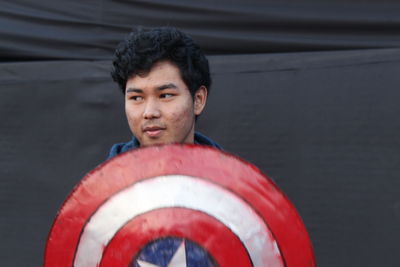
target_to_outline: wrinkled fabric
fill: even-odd
[[[319,1],[301,0],[294,3],[290,1],[225,0],[217,1],[170,0],[126,1],[119,0],[87,1],[72,0],[68,1],[55,1],[45,0],[39,1],[19,0],[0,3],[0,61],[51,60],[110,60],[117,44],[136,26],[150,27],[167,25],[177,27],[191,35],[207,54],[240,54],[361,49],[400,47],[400,2],[386,0],[371,0],[327,1]]]

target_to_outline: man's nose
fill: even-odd
[[[143,115],[145,119],[150,119],[159,118],[161,114],[160,110],[159,105],[156,100],[153,100],[149,99],[146,103],[145,109]]]

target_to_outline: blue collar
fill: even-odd
[[[107,159],[109,159],[118,155],[119,154],[127,151],[133,149],[140,147],[140,144],[136,137],[133,137],[132,140],[126,143],[120,143],[114,144],[111,148]],[[223,150],[221,146],[219,144],[202,134],[197,132],[195,132],[194,139],[194,143],[200,145],[205,145],[210,146]]]

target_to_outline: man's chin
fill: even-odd
[[[144,140],[142,144],[141,142],[141,147],[155,146],[158,145],[165,145],[174,143],[173,141],[163,140],[146,140],[145,142]]]

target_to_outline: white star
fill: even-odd
[[[146,262],[139,260],[137,260],[138,265],[141,267],[158,267],[160,266],[156,265]]]
[[[172,258],[167,267],[187,267],[186,262],[186,257],[185,244],[183,240],[182,242]],[[141,267],[160,267],[160,266],[143,261],[139,260],[137,260],[138,265]]]

